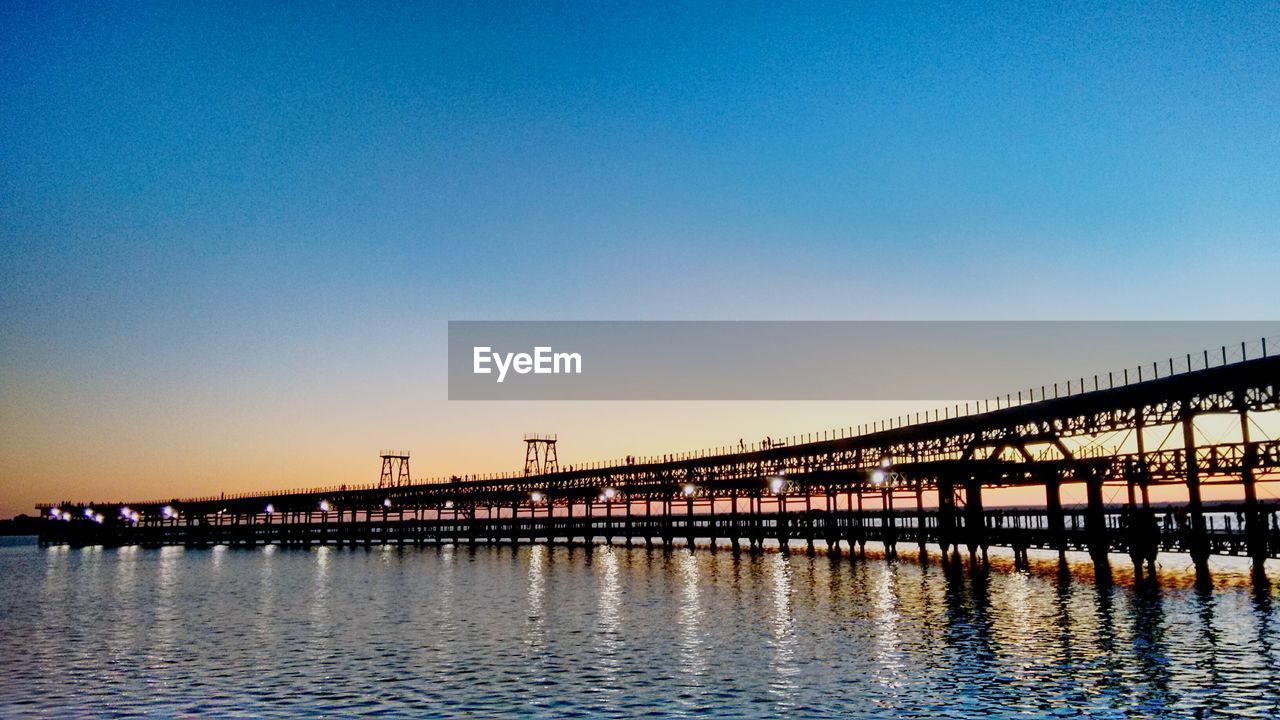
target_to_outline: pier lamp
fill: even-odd
[[[780,476],[772,478],[769,485],[771,491],[776,494],[781,494],[785,487],[785,481],[783,477]]]
[[[51,518],[57,520],[62,518],[62,511],[58,508],[51,508],[49,512]]]
[[[388,508],[392,506],[392,502],[390,498],[385,498],[382,504],[384,508]]]
[[[879,486],[885,482],[886,476],[885,472],[880,469],[876,469],[871,475],[871,480],[874,485]]]
[[[84,516],[87,518],[92,519],[94,515],[94,510],[90,507],[86,507],[83,511]]]
[[[129,518],[131,514],[131,510],[126,506],[122,506],[119,512],[122,517]]]
[[[687,497],[691,497],[695,494],[696,490],[695,486],[691,484],[685,484],[682,489],[683,495]]]
[[[533,491],[530,495],[531,502],[536,503],[540,503],[543,501],[544,497],[543,493],[538,491]]]
[[[268,503],[265,508],[265,513],[269,515],[274,513],[275,511],[273,504]]]
[[[95,522],[100,524],[104,522],[104,516],[99,513],[95,513],[92,517]]]
[[[175,518],[178,514],[174,508],[169,505],[167,505],[162,508],[161,513],[164,518]]]
[[[129,521],[136,523],[140,521],[140,513],[137,511],[131,511],[129,517]]]
[[[65,510],[61,512],[61,519],[64,521],[70,521],[72,516],[70,512]]]
[[[454,507],[454,503],[452,500],[448,500],[444,503],[444,507],[447,509],[451,509]]]
[[[604,500],[609,501],[613,500],[617,493],[616,489],[609,487],[602,490],[602,496]]]
[[[880,467],[886,469],[890,467],[891,463],[890,458],[887,456],[881,459]]]
[[[320,500],[319,507],[320,511],[326,513],[330,511],[331,507],[327,500]]]

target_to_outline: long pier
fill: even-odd
[[[1187,552],[1201,577],[1209,578],[1208,558],[1215,554],[1249,557],[1260,574],[1265,559],[1280,557],[1280,503],[1259,500],[1259,485],[1280,479],[1280,442],[1261,436],[1253,417],[1280,409],[1280,356],[1225,361],[1221,365],[1104,387],[1095,375],[1094,389],[1061,396],[998,401],[993,409],[887,425],[863,433],[734,452],[701,453],[553,472],[477,479],[131,503],[56,503],[37,506],[47,520],[41,538],[45,543],[187,545],[579,542],[728,544],[733,551],[758,551],[768,542],[858,554],[872,541],[893,557],[904,546],[936,546],[944,557],[983,562],[992,546],[1012,548],[1017,564],[1026,565],[1028,549],[1089,552],[1099,578],[1110,578],[1110,555],[1128,555],[1137,574],[1154,571],[1159,552]],[[1040,507],[987,507],[983,495],[1002,488],[1035,488],[1045,499]],[[1231,442],[1198,444],[1196,420],[1213,415],[1230,416],[1239,429]],[[1206,487],[1229,485],[1240,500],[1213,504],[1203,499]],[[1085,503],[1064,507],[1063,490],[1083,487]],[[1185,500],[1153,502],[1152,490],[1174,488]],[[1150,433],[1163,433],[1178,446],[1147,448]],[[1107,449],[1102,440],[1124,432],[1125,442]]]

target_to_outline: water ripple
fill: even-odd
[[[736,718],[918,717],[1275,717],[1280,715],[1280,607],[1274,590],[1119,587],[1102,590],[1071,575],[959,572],[935,565],[766,554],[759,557],[608,547],[431,547],[81,550],[3,546],[0,550],[0,717],[192,716],[211,717],[509,717],[656,718],[701,716]]]

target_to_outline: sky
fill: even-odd
[[[922,407],[888,403],[465,403],[446,400],[445,323],[461,319],[1274,319],[1280,248],[1280,7],[1273,3],[1028,6],[1022,3],[595,4],[13,3],[0,5],[0,518],[47,500],[152,498],[377,480],[381,447],[411,448],[415,476],[519,469],[526,430],[558,431],[563,462],[665,452],[850,425]]]

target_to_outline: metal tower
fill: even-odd
[[[381,452],[382,464],[381,476],[378,487],[395,487],[410,484],[409,451],[399,451],[385,450]]]
[[[541,433],[530,433],[523,436],[526,443],[526,455],[524,472],[525,476],[555,472],[559,470],[556,448],[557,436],[553,434]]]

